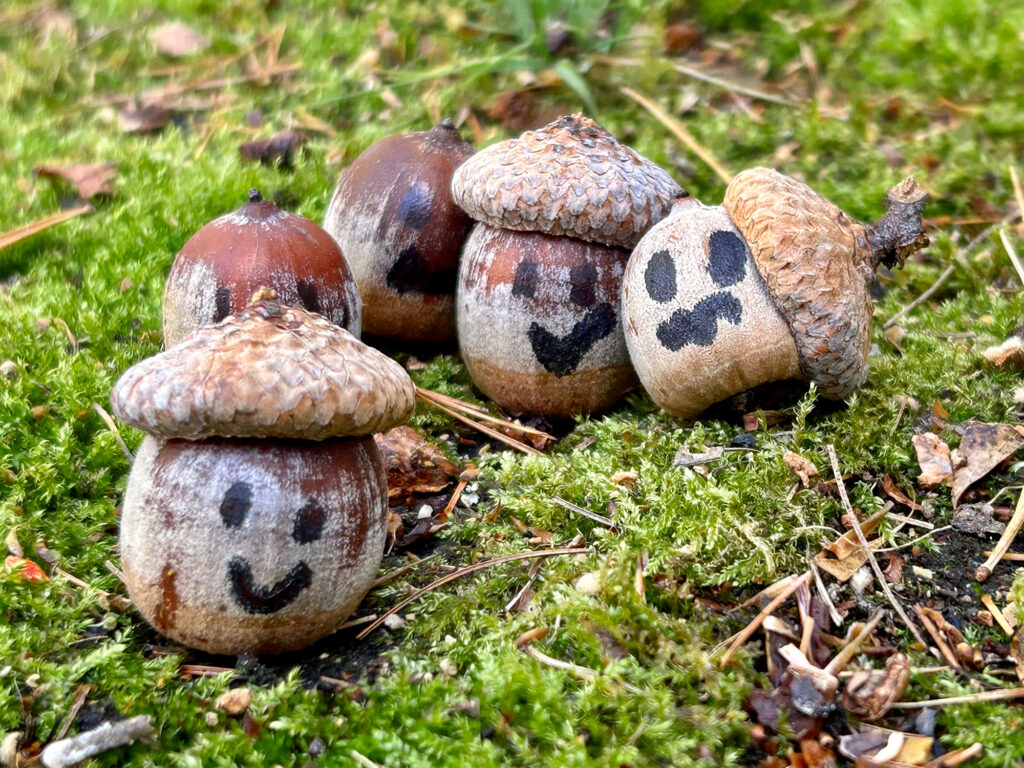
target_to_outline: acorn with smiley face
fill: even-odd
[[[334,631],[357,606],[374,578],[383,554],[387,515],[387,483],[381,458],[372,435],[406,421],[414,408],[414,385],[399,365],[324,318],[261,296],[238,315],[191,333],[176,346],[129,369],[115,385],[111,399],[117,417],[148,432],[138,452],[128,482],[121,519],[120,546],[127,588],[139,611],[158,631],[184,644],[214,653],[275,653],[301,648]]]
[[[636,383],[623,338],[619,314],[619,291],[628,251],[683,191],[662,169],[618,142],[597,123],[576,114],[478,152],[455,171],[451,190],[456,203],[477,221],[462,254],[456,296],[456,313],[460,353],[475,384],[498,404],[512,411],[559,417],[599,411],[613,404]]]

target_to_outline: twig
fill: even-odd
[[[115,422],[109,413],[98,403],[94,401],[93,407],[112,434],[116,442],[129,462],[134,462],[134,455],[126,445],[121,436]]]
[[[866,554],[870,565],[882,590],[897,613],[908,627],[915,638],[921,645],[926,645],[923,637],[918,629],[895,598],[868,543],[860,524],[859,520],[850,503],[846,490],[834,445],[828,444],[826,448],[836,480],[836,486],[843,506],[857,535],[858,539]]]
[[[1014,552],[1005,552],[1000,560],[1004,561],[1019,562],[1024,562],[1024,553]],[[983,551],[984,555],[988,556],[992,554],[992,551]]]
[[[983,746],[979,741],[970,746],[962,749],[953,751],[925,763],[924,768],[954,768],[967,761],[982,754],[983,750]]]
[[[861,646],[871,635],[883,617],[883,612],[877,612],[849,643],[824,667],[826,672],[833,675],[838,675],[856,654]]]
[[[948,665],[959,672],[963,672],[963,668],[959,661],[953,653],[948,644],[934,624],[924,611],[919,605],[915,605],[914,609],[925,629],[932,638],[936,646]]]
[[[178,671],[181,676],[187,679],[199,677],[214,677],[226,673],[232,673],[233,676],[237,676],[236,670],[229,668],[209,665],[187,664],[179,665]]]
[[[1017,273],[1023,287],[1024,285],[1024,268],[1006,234],[1006,229],[999,231],[1000,239]]]
[[[1008,637],[1014,636],[1014,628],[1010,625],[1005,616],[996,604],[991,596],[984,592],[980,598],[982,603],[991,614],[996,622]]]
[[[119,568],[110,560],[104,560],[104,566],[110,573],[116,577],[121,584],[127,587],[126,577],[123,571]]]
[[[732,642],[723,655],[719,662],[720,667],[726,666],[736,652],[754,633],[761,625],[767,616],[771,614],[798,589],[810,579],[812,573],[808,571],[798,577],[790,577],[794,580],[768,604],[761,611],[748,625],[735,636]]]
[[[89,684],[83,684],[78,686],[75,693],[70,707],[52,740],[58,741],[64,738],[85,702],[94,685]]]
[[[775,95],[730,81],[681,64],[675,64],[674,69],[679,73],[700,81],[722,88],[730,92],[738,93],[759,100],[786,106],[796,106],[796,103],[781,96]]]
[[[532,564],[528,574],[527,582],[523,586],[509,602],[504,606],[504,612],[507,613],[513,609],[527,591],[535,582],[539,574],[542,561],[538,560]]]
[[[924,674],[922,675],[938,674],[951,671],[948,666],[943,665],[939,666],[915,667],[910,668],[910,674],[915,675]],[[843,670],[836,675],[841,679],[844,679],[852,677],[862,671],[872,671],[870,670]]]
[[[126,611],[132,607],[131,601],[125,598],[93,586],[58,567],[54,567],[52,572],[60,576],[71,584],[83,589],[93,589],[102,597],[110,603],[112,607],[122,611]]]
[[[988,578],[1007,550],[1024,522],[1024,489],[1019,495],[1017,504],[1013,515],[1007,524],[997,544],[988,558],[977,570],[975,575],[976,581],[983,582]]]
[[[544,665],[565,671],[586,682],[594,682],[599,678],[599,673],[591,668],[560,660],[547,655],[540,651],[534,645],[525,645],[522,649],[525,653]],[[631,693],[641,696],[648,695],[644,690],[625,682],[608,680],[610,684],[620,686]]]
[[[593,512],[556,496],[552,498],[555,503],[564,508],[601,524],[607,527],[621,530],[627,528],[623,524],[612,519]]]
[[[41,755],[42,764],[48,768],[69,768],[87,759],[118,747],[130,744],[137,740],[150,740],[156,737],[150,715],[142,715],[115,722],[105,722],[96,728],[79,734],[73,737],[53,742],[44,749]]]
[[[565,555],[588,554],[594,550],[588,548],[568,548],[562,549],[534,551],[501,556],[467,566],[446,575],[417,591],[394,606],[375,620],[372,624],[358,634],[355,639],[363,639],[383,624],[386,619],[425,594],[462,577],[495,565],[527,559]]]
[[[621,87],[620,92],[636,101],[645,108],[686,146],[714,171],[717,176],[727,185],[731,182],[732,176],[682,125],[659,106],[639,93],[627,87]]]
[[[417,396],[434,407],[462,422],[510,447],[530,455],[541,455],[541,451],[482,424],[475,420],[424,395],[421,391],[417,391]]]
[[[892,708],[907,709],[920,709],[928,707],[943,706],[959,704],[1004,700],[1024,697],[1024,688],[1013,688],[1009,689],[999,689],[984,691],[968,695],[926,700],[897,702],[892,704]]]
[[[85,205],[45,217],[32,223],[0,235],[0,250],[65,221],[93,210],[91,205]]]

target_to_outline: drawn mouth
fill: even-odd
[[[237,604],[249,613],[258,614],[271,614],[279,611],[294,602],[298,597],[311,583],[312,571],[304,560],[299,562],[283,577],[270,587],[256,584],[253,577],[251,567],[245,557],[235,556],[229,561],[227,573],[232,596]]]
[[[610,304],[604,303],[590,309],[584,317],[576,323],[570,333],[562,337],[558,337],[535,322],[531,325],[528,334],[535,356],[546,370],[558,377],[562,377],[574,372],[581,361],[595,344],[614,330],[616,322],[615,312]]]

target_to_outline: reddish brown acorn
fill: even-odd
[[[412,342],[445,343],[455,340],[454,296],[459,254],[473,222],[451,200],[450,183],[454,169],[474,153],[472,147],[462,139],[450,119],[428,131],[392,136],[371,145],[342,173],[327,211],[323,225],[340,246],[351,267],[362,299],[364,333]]]
[[[164,344],[169,348],[196,327],[212,324],[244,309],[258,288],[266,287],[274,290],[281,302],[321,314],[358,337],[361,325],[360,299],[351,271],[336,243],[323,229],[310,219],[281,210],[271,202],[263,200],[258,190],[250,190],[248,202],[235,211],[217,218],[200,229],[186,242],[176,257],[166,283],[163,307]]]
[[[140,446],[128,481],[120,523],[120,549],[128,592],[139,611],[157,630],[179,642],[213,653],[275,653],[301,648],[334,631],[354,609],[371,584],[382,557],[387,525],[387,484],[382,459],[371,434],[405,422],[413,410],[416,390],[402,367],[320,316],[264,298],[217,325],[198,329],[175,346],[128,369],[115,386],[110,400],[118,418],[149,433]]]

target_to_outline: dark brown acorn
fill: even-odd
[[[473,222],[452,202],[449,185],[455,169],[474,153],[472,147],[462,139],[449,119],[428,131],[392,136],[371,145],[342,174],[327,211],[324,226],[340,246],[353,272],[363,302],[363,329],[367,334],[413,342],[443,343],[455,340],[454,296],[459,254]]]
[[[247,202],[237,210],[218,218],[199,229],[184,245],[176,257],[166,284],[163,309],[164,344],[168,347],[176,343],[196,327],[213,324],[232,314],[242,311],[260,286],[272,289],[281,302],[323,315],[358,338],[361,326],[360,300],[354,279],[344,256],[331,236],[312,220],[280,209],[252,189]]]

